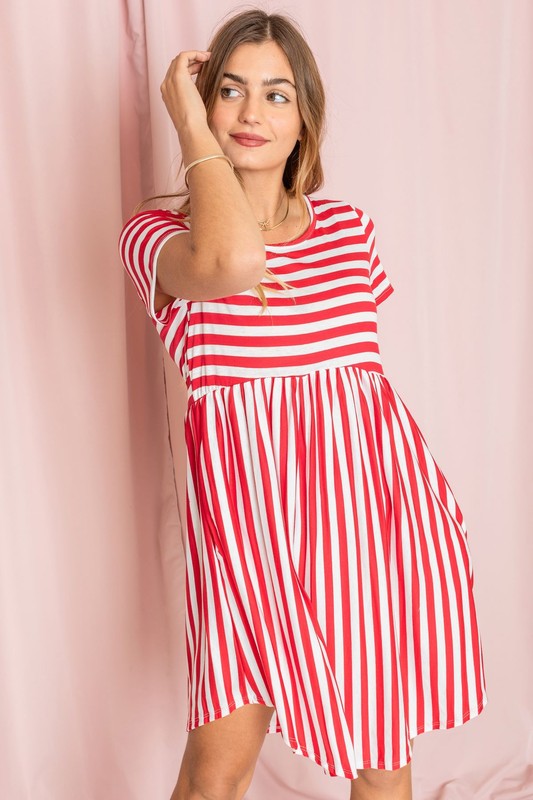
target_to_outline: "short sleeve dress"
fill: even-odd
[[[265,312],[255,289],[203,302],[177,298],[157,312],[154,307],[158,253],[169,238],[189,230],[187,218],[175,210],[141,211],[126,223],[119,238],[120,257],[158,334],[186,382],[189,400],[183,422],[187,452],[186,577],[186,639],[188,674],[188,731],[228,714],[244,704],[259,703],[275,708],[267,732],[280,734],[292,751],[316,761],[327,775],[355,779],[359,768],[395,770],[411,761],[410,739],[429,730],[456,727],[479,715],[487,703],[482,648],[473,593],[474,575],[464,516],[416,421],[383,372],[378,342],[377,307],[395,291],[378,258],[373,220],[362,210],[344,201],[305,196],[311,222],[303,235],[289,242],[265,245],[267,267],[291,286],[285,290],[267,276],[261,280],[269,306]]]

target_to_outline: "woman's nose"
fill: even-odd
[[[260,121],[261,116],[260,105],[260,100],[249,95],[243,99],[243,101],[241,105],[239,117],[240,122],[255,122]]]

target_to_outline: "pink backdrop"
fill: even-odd
[[[3,373],[0,413],[2,447],[0,589],[1,640],[0,701],[2,707],[0,798],[11,800],[167,800],[175,783],[185,742],[184,570],[180,518],[184,503],[183,386],[118,259],[117,238],[123,222],[143,195],[173,190],[179,145],[158,88],[171,59],[182,49],[205,48],[212,31],[234,3],[137,0],[75,4],[52,0],[44,6],[11,3],[2,7],[0,93],[3,110],[1,126],[1,350]],[[397,291],[380,310],[380,340],[385,371],[410,408],[454,488],[468,523],[489,701],[483,714],[457,729],[423,734],[414,743],[413,776],[416,800],[533,798],[531,523],[531,299],[533,240],[533,4],[527,0],[412,0],[393,3],[353,0],[329,4],[297,0],[264,9],[288,11],[301,22],[321,68],[329,99],[329,133],[324,153],[327,181],[319,196],[349,200],[375,219],[382,263]],[[324,800],[349,797],[348,780],[328,778],[313,761],[294,755],[278,735],[266,739],[247,800],[301,797]]]

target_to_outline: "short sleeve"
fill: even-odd
[[[375,228],[372,218],[367,214],[359,209],[357,209],[364,232],[365,247],[368,254],[369,272],[369,278],[370,286],[377,306],[393,293],[394,287],[388,277],[381,263],[378,252],[376,243]]]
[[[135,215],[124,225],[119,238],[119,253],[123,265],[132,280],[137,292],[145,307],[150,318],[155,321],[163,324],[167,322],[170,316],[171,308],[180,303],[187,303],[187,301],[176,298],[157,312],[154,307],[157,278],[157,260],[162,247],[173,235],[190,231],[182,214],[168,210],[153,210],[141,212]]]

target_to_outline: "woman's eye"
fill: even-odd
[[[282,99],[282,101],[287,102],[289,102],[288,98],[285,97],[285,96],[278,92],[271,92],[269,95],[269,97],[276,96]]]
[[[236,92],[237,90],[231,87],[222,87],[221,90],[220,90],[223,97],[228,97],[229,95],[223,93],[226,92],[230,92],[234,91]]]

